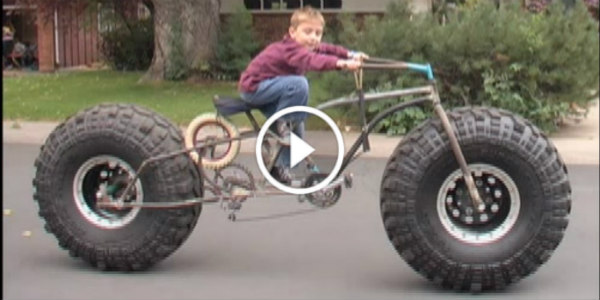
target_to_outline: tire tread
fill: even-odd
[[[401,257],[415,270],[433,282],[444,287],[462,291],[479,292],[485,290],[500,290],[535,272],[541,264],[547,261],[562,239],[568,223],[567,215],[570,211],[571,203],[570,197],[571,193],[566,166],[555,148],[543,133],[530,122],[507,111],[484,107],[465,107],[448,112],[448,116],[461,144],[483,138],[487,141],[495,141],[516,151],[528,153],[528,161],[540,169],[545,176],[542,186],[544,193],[550,196],[545,205],[542,229],[525,248],[515,252],[512,257],[501,263],[491,262],[487,264],[471,265],[456,263],[449,260],[421,238],[414,220],[415,210],[415,201],[410,195],[416,194],[415,178],[419,178],[426,166],[436,159],[435,154],[451,150],[447,137],[439,120],[431,119],[412,130],[395,149],[386,166],[381,186],[380,200],[383,223],[389,239]]]
[[[179,209],[169,209],[160,213],[161,218],[155,222],[163,222],[157,226],[160,230],[144,233],[143,247],[122,241],[119,245],[108,248],[83,242],[74,228],[69,228],[58,213],[56,196],[52,186],[54,166],[63,154],[85,137],[107,136],[124,143],[135,143],[145,151],[140,154],[145,158],[183,149],[183,138],[179,129],[165,118],[152,111],[138,106],[126,104],[101,104],[94,107],[86,109],[69,118],[54,129],[40,149],[40,153],[34,164],[37,173],[32,183],[35,191],[34,200],[39,204],[39,214],[45,222],[44,228],[57,238],[59,246],[68,251],[71,256],[80,258],[100,270],[116,270],[121,271],[144,270],[170,255],[187,239],[195,226],[201,211],[201,205]],[[152,169],[156,177],[162,182],[159,193],[163,201],[170,201],[199,196],[202,194],[201,179],[197,169],[189,157],[183,155],[159,162],[161,166]]]

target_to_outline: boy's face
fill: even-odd
[[[289,32],[290,36],[297,42],[313,51],[319,44],[321,40],[323,32],[323,24],[318,20],[307,20],[301,23],[296,27],[290,27]]]

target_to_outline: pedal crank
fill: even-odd
[[[341,196],[342,189],[342,185],[349,189],[352,185],[352,179],[353,175],[350,173],[336,179],[331,183],[325,187],[315,192],[299,196],[299,201],[302,202],[306,199],[312,204],[319,208],[327,208],[332,206],[338,201]],[[308,176],[308,177],[304,183],[304,187],[307,188],[317,184],[326,178],[329,174],[319,173],[315,173]]]

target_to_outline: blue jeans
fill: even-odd
[[[252,104],[261,106],[261,112],[268,118],[277,112],[286,108],[296,106],[304,106],[308,105],[309,87],[306,77],[295,75],[290,75],[286,76],[280,76],[262,81],[255,92],[251,93],[241,93],[242,100]],[[305,112],[286,114],[283,119],[292,122],[292,131],[301,138],[304,136],[304,121],[307,117]],[[282,167],[290,167],[290,150],[288,146],[283,147],[275,165]]]

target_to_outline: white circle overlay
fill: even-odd
[[[263,176],[274,186],[280,190],[289,193],[299,195],[313,193],[325,187],[332,182],[342,166],[344,154],[344,145],[341,133],[334,121],[325,113],[315,108],[306,106],[293,106],[277,112],[269,118],[267,120],[262,127],[257,137],[255,153],[258,166]],[[268,170],[267,170],[262,157],[262,151],[261,147],[265,135],[270,126],[278,119],[283,116],[294,112],[305,112],[317,116],[326,122],[334,133],[337,142],[338,150],[336,162],[330,174],[322,181],[315,186],[304,188],[294,188],[284,185],[273,178]]]

